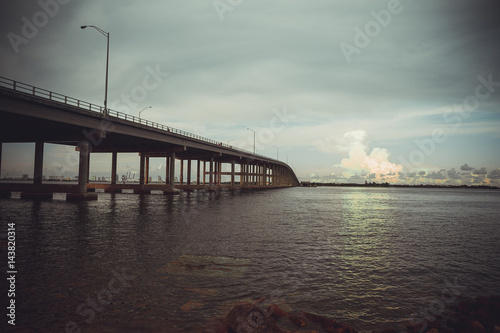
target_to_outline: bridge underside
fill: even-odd
[[[97,195],[89,193],[98,189],[108,192],[119,192],[132,189],[134,193],[148,193],[158,190],[168,194],[175,194],[182,190],[205,190],[248,188],[271,188],[297,186],[299,182],[292,170],[284,163],[267,158],[263,158],[214,142],[206,142],[193,138],[135,123],[125,120],[77,109],[46,102],[42,103],[31,98],[18,98],[0,93],[0,172],[2,143],[35,142],[33,183],[0,182],[0,195],[7,196],[12,192],[21,191],[25,197],[35,196],[36,192],[42,197],[55,192],[68,193],[67,199],[95,199]],[[49,184],[43,176],[44,154],[44,143],[49,143],[75,146],[79,152],[78,171],[78,184]],[[138,153],[140,160],[139,182],[135,183],[122,182],[117,176],[117,158],[120,153]],[[89,168],[91,156],[97,153],[111,153],[112,159],[109,183],[89,182]],[[165,158],[166,171],[164,183],[152,183],[149,174],[149,159]]]

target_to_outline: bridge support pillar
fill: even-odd
[[[149,163],[150,159],[149,156],[146,156],[145,159],[145,174],[144,179],[145,177],[144,183],[147,184],[149,183]]]
[[[44,146],[44,142],[36,142],[35,145],[35,152],[34,173],[34,184],[37,185],[41,185],[42,183],[43,171],[43,158]]]
[[[113,151],[112,154],[112,159],[111,178],[111,185],[116,185],[117,175],[117,151]]]
[[[166,165],[165,178],[165,183],[167,186],[170,182],[169,178],[170,170],[170,159],[167,155],[166,157],[166,162],[165,167]]]
[[[189,188],[191,184],[191,159],[188,159],[187,168],[187,187]]]
[[[175,182],[175,152],[172,152],[171,154],[169,166],[169,173],[170,171],[169,180],[169,191],[174,192],[175,190],[175,186],[174,188]]]
[[[183,159],[180,159],[180,178],[179,176],[180,185],[183,185],[183,174],[184,170],[183,163]]]
[[[87,193],[87,186],[89,170],[90,154],[89,145],[89,141],[81,141],[79,144],[79,148],[80,152],[79,157],[79,162],[78,185],[78,193],[66,193],[66,200],[69,201],[96,200],[98,197],[98,193]]]
[[[87,179],[89,163],[89,141],[83,141],[79,143],[80,152],[79,157],[79,166],[78,183],[78,187],[79,193],[87,193],[87,183],[88,179]]]
[[[210,158],[209,167],[209,190],[213,190],[214,186],[213,184],[214,176],[213,178],[214,161],[213,157]]]
[[[233,161],[235,160],[231,161],[231,188],[233,188],[235,183],[235,161]]]
[[[140,161],[139,182],[141,189],[144,187],[145,181],[145,162],[146,160],[144,152],[140,152]]]
[[[198,158],[197,163],[197,185],[200,185],[200,166],[201,162]]]

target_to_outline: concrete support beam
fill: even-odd
[[[233,161],[235,160],[231,161],[231,187],[234,187],[235,181],[235,161]]]
[[[87,193],[87,186],[89,170],[90,160],[90,145],[88,141],[80,141],[79,144],[79,152],[80,150],[79,159],[78,187],[78,193],[66,193],[66,201],[75,201],[98,200],[98,193]]]
[[[222,174],[222,164],[221,162],[217,162],[217,184],[220,185],[222,184],[221,180]]]
[[[175,181],[175,152],[173,152],[171,153],[170,164],[170,170],[169,181],[170,179],[169,186],[169,190],[173,192],[175,189],[174,185]]]
[[[140,154],[140,166],[139,179],[139,183],[141,187],[142,189],[145,183],[145,160],[146,160],[144,151],[143,153],[142,151]]]
[[[144,183],[147,184],[149,183],[149,156],[146,156],[145,159],[145,177],[144,175],[145,180]]]
[[[117,174],[117,151],[113,151],[112,154],[112,159],[111,178],[111,184],[114,185],[116,184]]]
[[[213,190],[213,177],[214,161],[213,157],[210,158],[209,167],[209,189]]]
[[[78,193],[87,193],[87,188],[89,161],[89,154],[90,156],[89,147],[89,141],[81,141],[79,144],[80,153],[79,156],[79,163],[78,186]]]
[[[169,184],[170,180],[169,182],[170,176],[169,178],[170,168],[170,159],[167,155],[166,160],[166,164],[165,181],[166,184]]]
[[[43,172],[43,158],[44,146],[44,142],[36,142],[35,145],[35,152],[34,173],[34,184],[36,185],[40,185],[42,184]]]
[[[2,159],[2,150],[3,142],[0,142],[0,177],[1,179],[1,175]],[[10,195],[9,196],[10,198]]]
[[[180,175],[179,179],[180,181],[180,185],[183,185],[183,180],[184,166],[183,161],[185,160],[181,159],[180,162]]]
[[[197,177],[196,184],[199,185],[200,185],[200,166],[201,162],[198,158],[197,163]]]
[[[206,161],[203,161],[203,182],[202,182],[204,186],[206,183]]]
[[[187,169],[187,185],[190,186],[191,184],[191,159],[188,160]]]

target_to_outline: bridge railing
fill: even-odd
[[[101,106],[63,95],[47,90],[0,76],[0,87],[6,88],[23,94],[29,95],[78,108],[90,112],[104,116],[104,108]],[[108,116],[133,122],[164,131],[168,133],[172,133],[200,141],[227,148],[266,159],[270,159],[269,157],[258,154],[254,154],[249,151],[231,146],[225,143],[188,132],[142,118],[118,111],[107,109]]]

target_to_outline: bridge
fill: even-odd
[[[157,189],[165,194],[176,194],[183,190],[205,189],[210,191],[224,188],[231,189],[266,189],[299,186],[300,182],[291,167],[278,160],[233,147],[224,143],[114,110],[105,110],[100,106],[6,78],[0,76],[0,172],[2,143],[28,142],[35,143],[33,181],[28,183],[0,181],[0,192],[2,196],[10,196],[12,192],[21,192],[21,198],[40,197],[52,198],[53,193],[66,193],[67,200],[97,200],[96,188],[107,192],[121,192],[125,190],[146,194]],[[43,180],[44,151],[44,143],[49,143],[74,146],[79,153],[78,174],[78,184],[52,184]],[[138,153],[140,157],[139,182],[134,184],[120,183],[117,178],[117,157],[119,153]],[[91,155],[97,153],[111,153],[111,181],[106,183],[97,183],[89,182],[89,170]],[[149,183],[149,160],[152,156],[165,158],[166,171],[164,183]],[[176,171],[179,174],[179,183],[175,182]],[[226,176],[230,181],[222,182],[222,176]],[[176,170],[176,161],[180,161],[180,168]]]

